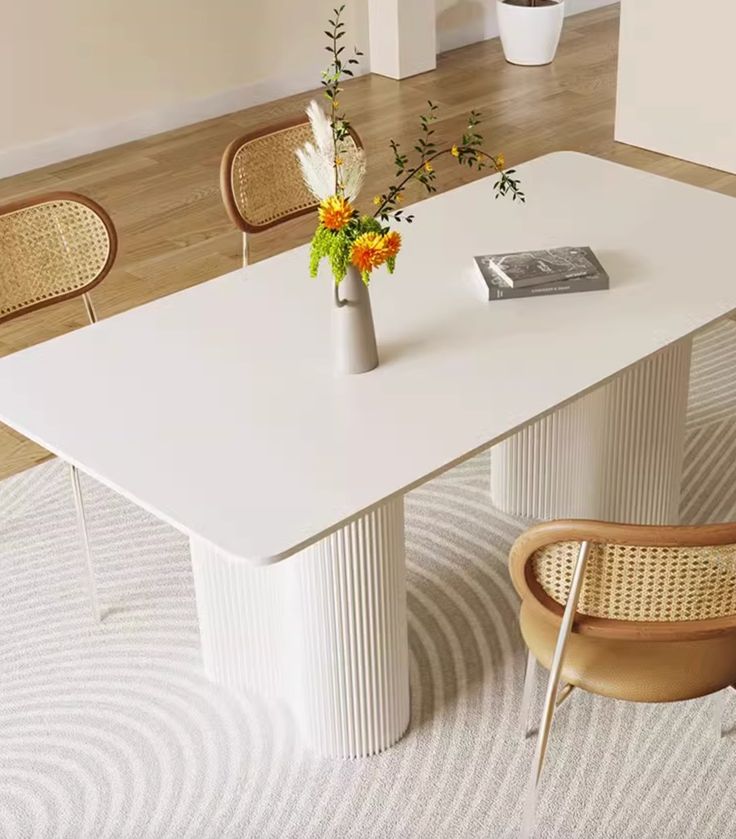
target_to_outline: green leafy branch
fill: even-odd
[[[341,157],[345,143],[351,132],[351,127],[344,113],[340,113],[339,97],[343,90],[342,84],[345,79],[355,76],[353,67],[359,64],[359,60],[364,54],[355,47],[352,57],[346,58],[345,54],[346,48],[341,42],[345,35],[345,22],[341,19],[346,5],[333,9],[333,18],[328,21],[330,28],[324,32],[328,39],[328,44],[325,48],[331,57],[331,63],[322,75],[323,92],[330,104],[330,119],[333,143],[335,179],[335,194],[343,195],[343,186],[340,175]]]
[[[392,139],[390,144],[394,157],[397,181],[384,193],[373,199],[378,207],[374,215],[386,223],[391,220],[412,223],[414,215],[404,215],[404,211],[398,208],[405,188],[412,181],[418,181],[430,195],[436,192],[436,173],[433,163],[442,156],[453,155],[458,163],[480,171],[490,167],[500,176],[493,187],[496,198],[510,195],[513,200],[526,201],[514,169],[505,170],[502,155],[494,156],[483,149],[483,137],[477,130],[481,122],[481,114],[475,110],[471,112],[466,130],[459,143],[439,150],[433,136],[435,132],[432,125],[437,119],[438,105],[429,100],[429,111],[420,116],[420,135],[413,148],[419,158],[412,166],[408,155],[404,153],[399,143]]]

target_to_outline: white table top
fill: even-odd
[[[362,376],[338,377],[332,373],[330,346],[331,287],[327,278],[310,281],[304,247],[0,359],[0,419],[183,531],[237,557],[266,564],[286,557],[384,500],[413,487],[645,357],[736,309],[736,273],[732,257],[736,223],[736,200],[575,153],[557,153],[518,167],[528,199],[525,205],[493,200],[490,180],[483,180],[417,204],[415,225],[404,228],[405,245],[395,277],[379,272],[370,286],[382,365]],[[562,245],[592,245],[611,277],[611,291],[487,303],[471,269],[472,255]]]

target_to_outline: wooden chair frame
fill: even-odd
[[[96,321],[96,316],[87,293],[100,283],[108,274],[114,263],[118,248],[118,239],[116,230],[111,218],[104,208],[91,198],[75,192],[65,191],[55,191],[27,198],[0,206],[0,218],[14,212],[61,200],[82,204],[92,210],[101,221],[106,229],[109,239],[109,250],[106,262],[93,280],[82,287],[24,307],[0,317],[1,323],[62,301],[83,296],[88,316],[92,322]]]
[[[11,203],[0,207],[0,217],[18,211],[56,201],[68,201],[81,204],[93,211],[103,224],[108,234],[109,247],[106,261],[93,279],[79,288],[21,308],[0,318],[1,323],[56,303],[82,296],[90,323],[96,323],[97,317],[88,293],[106,277],[113,265],[117,254],[118,241],[116,229],[108,213],[95,201],[78,193],[65,191],[58,191],[43,194]],[[94,621],[99,622],[101,616],[89,539],[79,472],[76,466],[70,463],[69,467],[80,541],[85,562],[88,588]]]
[[[530,561],[535,552],[546,545],[561,542],[583,542],[628,545],[646,547],[705,547],[736,544],[736,524],[719,524],[696,526],[660,526],[634,525],[584,520],[558,520],[537,525],[523,534],[513,546],[509,560],[510,571],[514,585],[526,604],[536,611],[555,614],[560,619],[565,609],[544,591],[534,576]],[[575,614],[574,631],[580,634],[609,639],[653,641],[685,641],[717,637],[726,633],[736,631],[736,616],[692,621],[654,622],[620,621]]]
[[[259,233],[314,212],[320,203],[316,200],[309,206],[296,210],[268,223],[256,225],[246,220],[240,213],[233,189],[232,171],[235,158],[241,148],[252,141],[293,128],[310,124],[305,116],[302,115],[244,134],[234,139],[226,148],[220,166],[220,186],[225,208],[229,218],[243,235],[243,257],[244,265],[249,263],[248,250],[248,235]],[[350,136],[358,149],[362,149],[363,145],[357,132],[350,128]]]
[[[543,523],[525,532],[515,543],[510,553],[509,564],[513,583],[526,606],[540,613],[551,614],[561,621],[546,688],[544,704],[524,806],[521,835],[525,839],[533,837],[539,787],[555,711],[571,694],[574,686],[560,683],[567,642],[572,632],[602,638],[635,641],[687,641],[712,638],[736,632],[736,615],[705,620],[658,622],[621,621],[592,617],[577,612],[588,560],[594,544],[614,544],[644,547],[707,547],[736,544],[736,523],[695,526],[656,526],[632,525],[583,520],[562,520]],[[545,592],[534,576],[531,561],[536,551],[548,545],[562,542],[579,542],[580,546],[566,603],[564,608]],[[521,709],[521,719],[525,738],[530,734],[529,717],[536,679],[537,661],[529,651]],[[725,691],[720,691],[714,717],[718,738],[722,737],[722,718],[725,702]]]

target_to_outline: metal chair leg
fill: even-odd
[[[82,295],[85,306],[86,311],[90,324],[96,323],[98,319],[91,299],[88,293],[85,293]]]
[[[530,724],[531,710],[536,687],[537,665],[537,661],[533,654],[529,650],[527,659],[526,670],[522,701],[520,712],[520,717],[523,735],[525,739],[529,737],[532,732]]]
[[[249,263],[249,247],[248,234],[244,231],[242,235],[243,241],[242,245],[243,267],[247,266]]]
[[[581,543],[572,581],[559,632],[548,680],[542,717],[525,803],[521,834],[522,839],[531,839],[534,830],[539,783],[541,776],[553,719],[558,697],[558,691],[565,650],[573,625],[584,577],[585,569],[592,545],[587,541]]]
[[[571,684],[565,683],[560,689],[557,695],[555,703],[556,708],[559,708],[570,696],[574,690],[575,686]]]
[[[728,693],[728,689],[723,689],[714,696],[712,702],[712,716],[713,726],[718,742],[723,738],[723,718],[725,713],[726,701]]]
[[[70,475],[75,503],[79,536],[85,559],[89,592],[94,622],[100,622],[100,614],[96,583],[89,542],[79,474],[77,468],[70,464]]]

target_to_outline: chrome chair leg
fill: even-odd
[[[560,689],[557,695],[555,703],[555,707],[558,708],[567,700],[574,690],[575,686],[571,684],[565,683]]]
[[[85,293],[82,295],[86,311],[90,324],[96,323],[98,319],[91,299],[88,293]]]
[[[70,475],[75,503],[78,530],[86,565],[88,586],[94,622],[100,622],[100,614],[96,583],[89,542],[79,474],[77,468],[70,464]]]
[[[532,731],[530,723],[531,711],[536,685],[537,667],[538,667],[536,659],[530,650],[528,653],[520,716],[523,735],[525,739],[531,735]]]
[[[712,718],[713,726],[718,742],[723,738],[723,719],[725,712],[728,689],[724,689],[715,694],[712,700]]]
[[[242,245],[243,267],[247,266],[249,263],[249,247],[248,234],[245,232],[243,232],[242,237],[243,241]]]
[[[566,605],[562,619],[548,680],[542,717],[524,808],[521,835],[522,839],[531,839],[534,831],[539,783],[541,776],[554,714],[559,694],[558,690],[566,646],[571,633],[584,577],[585,569],[592,545],[586,541],[581,544]]]

